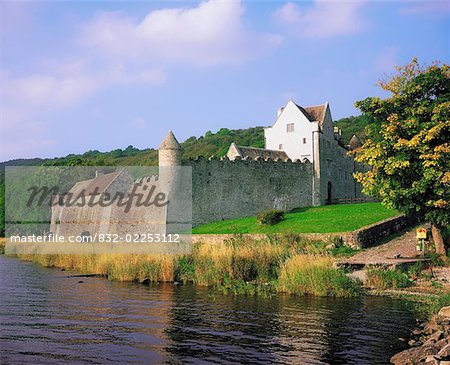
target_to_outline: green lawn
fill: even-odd
[[[395,211],[386,209],[379,203],[360,203],[358,204],[346,204],[304,208],[299,208],[285,215],[285,220],[273,226],[261,226],[254,216],[239,219],[215,222],[203,225],[193,228],[193,234],[260,233],[321,233],[344,232],[351,231],[400,214]]]

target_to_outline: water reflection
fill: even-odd
[[[412,306],[405,302],[373,297],[352,299],[315,298],[311,297],[301,298],[284,295],[275,296],[269,299],[264,298],[223,296],[214,295],[206,290],[193,291],[189,286],[175,289],[171,324],[167,332],[173,344],[166,349],[172,354],[169,358],[170,363],[195,363],[200,358],[212,363],[228,364],[236,362],[258,364],[278,363],[289,364],[384,364],[389,362],[389,357],[405,345],[397,338],[408,334],[414,321],[411,314]]]
[[[67,273],[0,256],[0,363],[11,364],[37,363],[42,364],[58,364],[62,362],[76,364],[135,363],[139,364],[182,363],[251,364],[367,364],[388,363],[389,357],[405,345],[397,339],[407,335],[414,323],[410,303],[383,298],[367,297],[358,299],[306,298],[279,295],[268,298],[225,295],[206,289],[195,289],[191,286],[154,285],[149,286],[127,283],[110,282],[101,278],[70,278]]]

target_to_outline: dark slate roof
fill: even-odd
[[[78,182],[70,189],[69,193],[73,193],[73,196],[88,195],[100,194],[104,192],[109,186],[122,172],[122,170],[111,173],[100,175],[92,179],[82,181]]]
[[[303,107],[300,106],[296,104],[299,109],[303,112],[308,119],[312,122],[318,121],[320,126],[321,125],[322,125],[325,118],[327,103],[324,104],[315,106]]]
[[[163,150],[172,149],[180,149],[181,147],[179,143],[175,137],[172,131],[169,131],[165,138],[161,144],[159,148]]]
[[[255,159],[259,157],[265,160],[268,159],[272,160],[276,160],[281,159],[279,160],[285,161],[289,158],[285,151],[273,150],[257,148],[252,147],[240,146],[235,146],[241,158]]]
[[[361,147],[361,142],[357,136],[355,135],[353,135],[349,143],[349,148],[352,150],[354,150],[360,147]]]

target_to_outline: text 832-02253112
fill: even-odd
[[[110,242],[115,243],[113,242],[142,243],[150,243],[154,242],[157,243],[159,242],[176,243],[180,242],[180,234],[170,234],[148,233],[141,234],[137,233],[133,233],[131,234],[120,235],[118,234],[101,234],[95,235],[98,237],[92,237],[92,242],[98,242],[102,243],[104,242],[108,243]]]

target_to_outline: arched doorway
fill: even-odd
[[[330,180],[327,185],[327,204],[332,204],[332,184]]]

